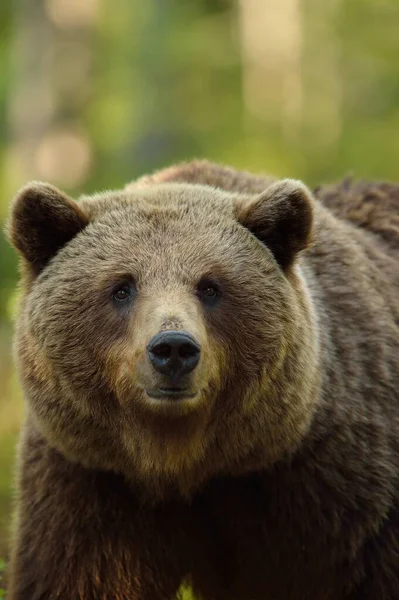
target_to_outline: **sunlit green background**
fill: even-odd
[[[356,177],[396,179],[399,157],[399,0],[159,0],[34,0],[0,0],[0,222],[5,220],[10,199],[20,185],[32,178],[50,181],[73,194],[120,186],[142,173],[184,158],[205,157],[240,167],[301,178],[311,185],[352,173]],[[15,255],[0,236],[0,556],[5,556],[12,501],[12,478],[16,439],[23,414],[23,403],[12,365],[11,332],[17,277]]]

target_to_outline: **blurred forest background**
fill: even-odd
[[[19,186],[30,179],[46,180],[73,194],[118,187],[140,174],[178,160],[205,157],[242,168],[304,179],[310,185],[340,178],[348,173],[370,179],[398,179],[399,133],[399,0],[123,0],[117,3],[101,0],[0,0],[0,226],[6,218],[9,202]],[[17,277],[16,257],[0,234],[0,556],[5,556],[11,514],[13,466],[17,436],[23,416],[23,402],[12,364],[11,335]]]

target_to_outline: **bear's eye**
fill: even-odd
[[[201,301],[205,304],[210,306],[215,304],[218,300],[221,294],[219,285],[215,282],[207,279],[204,279],[198,284],[197,289],[197,293]]]
[[[133,285],[129,283],[124,283],[118,285],[113,289],[112,294],[113,299],[118,303],[124,303],[128,302],[132,298],[134,290]]]

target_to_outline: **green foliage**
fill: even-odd
[[[0,600],[4,600],[6,596],[6,592],[4,588],[2,588],[3,574],[4,576],[6,566],[4,560],[0,558]]]

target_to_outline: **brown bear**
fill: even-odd
[[[304,184],[293,180],[276,181],[204,162],[192,162],[136,180],[124,190],[80,198],[78,203],[50,185],[32,182],[13,201],[8,229],[9,238],[21,256],[23,293],[16,330],[16,358],[27,403],[27,419],[20,441],[17,518],[10,570],[8,600],[174,600],[182,583],[190,584],[196,597],[212,600],[399,600],[399,186],[384,184],[350,184],[321,188],[312,194]]]

